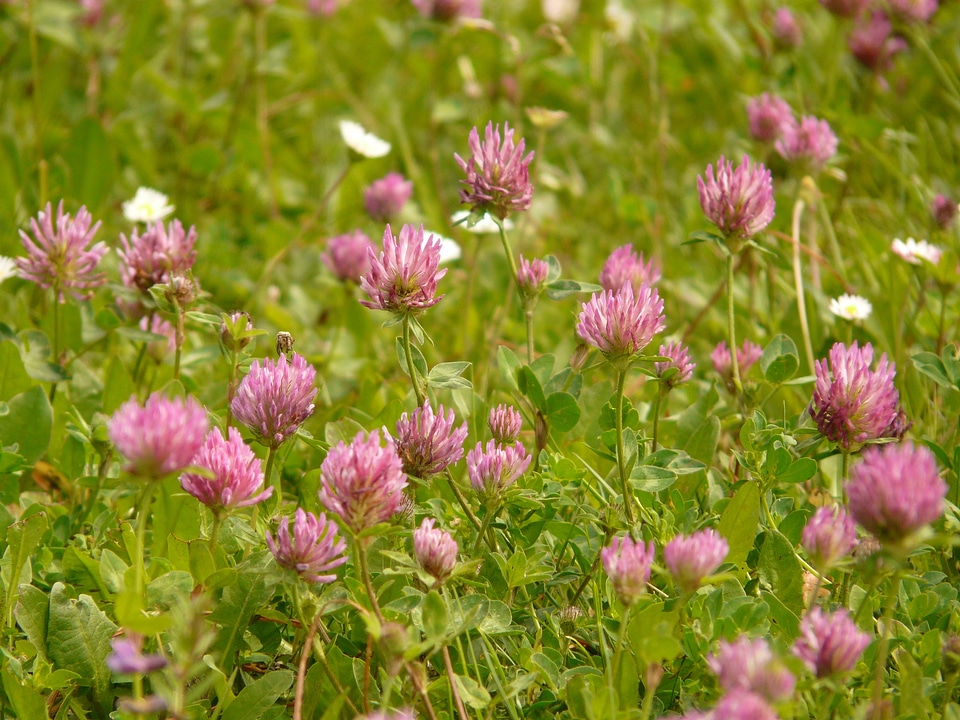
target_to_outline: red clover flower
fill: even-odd
[[[387,222],[395,217],[402,209],[413,193],[413,183],[407,180],[399,173],[393,172],[380,179],[373,182],[364,192],[364,205],[368,214],[374,221]]]
[[[808,164],[812,170],[819,170],[837,153],[838,140],[826,120],[821,120],[812,116],[804,116],[798,124],[786,129],[782,138],[775,143],[775,149],[785,160]]]
[[[539,259],[534,259],[530,262],[522,255],[520,255],[517,277],[518,286],[521,292],[524,297],[536,297],[543,291],[549,272],[549,265],[546,261]]]
[[[383,248],[378,258],[373,249],[368,249],[370,272],[361,278],[361,288],[371,299],[359,301],[367,308],[385,310],[402,314],[414,314],[433,306],[444,296],[436,296],[437,282],[447,273],[446,269],[439,270],[441,240],[434,235],[424,238],[423,226],[403,225],[398,237],[394,237],[388,223],[383,238]]]
[[[850,553],[856,541],[856,530],[854,520],[850,517],[842,506],[823,506],[816,511],[804,527],[801,543],[816,567],[822,570],[832,567],[841,559]]]
[[[878,10],[862,17],[851,31],[848,40],[848,46],[852,54],[860,64],[875,74],[883,73],[891,67],[896,54],[905,51],[908,47],[904,39],[893,34],[893,27],[887,15],[882,11]]]
[[[722,696],[714,708],[706,717],[710,720],[779,720],[779,716],[773,708],[760,696],[755,693],[741,689],[737,689]]]
[[[522,443],[518,442],[512,445],[503,445],[494,440],[489,440],[485,446],[479,442],[467,455],[467,467],[472,486],[485,499],[496,499],[524,473],[532,461],[532,456],[527,453]]]
[[[117,252],[121,259],[121,277],[125,286],[145,292],[155,285],[170,282],[173,276],[187,273],[192,267],[196,259],[196,252],[194,248],[196,240],[196,230],[192,225],[186,233],[179,220],[174,220],[165,228],[163,222],[159,220],[149,225],[141,236],[134,228],[129,239],[122,233],[120,238],[123,249]]]
[[[741,377],[745,375],[754,364],[762,357],[763,349],[757,344],[745,339],[741,347],[737,351],[737,356]],[[732,372],[732,359],[726,341],[720,341],[711,354],[711,359],[716,372],[725,378],[730,377]]]
[[[700,586],[704,578],[716,571],[727,555],[729,548],[727,541],[714,530],[708,528],[688,536],[676,535],[664,548],[664,561],[677,584],[684,592],[693,592]]]
[[[460,17],[469,18],[481,18],[480,0],[411,0],[414,6],[422,16],[442,21],[453,21]]]
[[[872,0],[820,0],[820,4],[830,12],[836,16],[848,18],[856,17],[869,7]]]
[[[522,427],[523,419],[519,411],[512,406],[505,404],[500,404],[491,409],[488,416],[488,425],[494,440],[498,443],[508,445],[516,442]]]
[[[745,691],[755,693],[770,702],[778,702],[787,699],[792,695],[796,682],[794,677],[773,652],[764,638],[752,639],[743,635],[732,642],[720,641],[718,652],[707,657],[707,663],[718,679],[719,684],[726,692]]]
[[[434,577],[440,584],[449,577],[457,562],[458,545],[449,533],[434,527],[436,521],[432,518],[424,518],[420,527],[413,531],[414,552],[418,562],[424,570]]]
[[[605,571],[612,583],[616,594],[622,604],[628,607],[633,605],[644,593],[655,556],[655,544],[651,541],[645,545],[642,541],[636,542],[627,536],[613,538],[611,544],[601,550],[601,560]]]
[[[898,17],[905,21],[910,22],[924,23],[928,21],[933,14],[937,11],[939,5],[938,0],[887,0],[889,6],[892,12]]]
[[[863,651],[870,642],[870,636],[860,631],[845,609],[840,609],[832,613],[825,612],[818,606],[814,606],[806,614],[800,624],[800,636],[793,646],[792,651],[819,679],[852,670]]]
[[[315,406],[313,402],[317,391],[314,385],[316,370],[301,356],[294,352],[289,363],[285,355],[281,355],[276,361],[269,358],[254,361],[248,373],[243,379],[231,404],[231,410],[235,418],[249,429],[261,443],[275,449],[291,436],[313,412]]]
[[[772,33],[776,43],[780,48],[792,49],[798,47],[803,42],[803,33],[800,25],[794,13],[788,7],[779,7],[774,14],[772,25]]]
[[[403,413],[396,424],[396,450],[403,464],[404,472],[415,477],[424,478],[443,472],[446,468],[460,460],[463,455],[463,445],[468,433],[467,423],[463,423],[458,429],[454,427],[455,419],[452,408],[446,412],[441,404],[435,414],[428,399],[423,406],[416,409],[411,413]]]
[[[325,252],[321,254],[321,260],[341,282],[348,282],[359,283],[364,275],[368,274],[371,266],[370,259],[370,252],[375,252],[376,247],[367,235],[359,229],[354,232],[338,235],[328,239]]]
[[[940,228],[945,229],[949,228],[952,224],[957,216],[960,209],[957,202],[951,198],[943,194],[937,194],[934,198],[931,204],[931,212],[936,222]]]
[[[664,304],[656,289],[648,285],[642,287],[635,293],[632,286],[628,284],[615,291],[608,290],[593,294],[587,303],[583,303],[576,330],[579,337],[602,352],[607,359],[616,362],[641,352],[665,326],[663,311]]]
[[[469,146],[472,154],[468,162],[455,153],[455,159],[466,174],[466,180],[460,181],[468,187],[460,190],[461,203],[472,205],[474,210],[490,212],[502,221],[512,212],[528,210],[534,190],[529,178],[529,167],[534,155],[533,151],[524,157],[525,141],[514,144],[514,133],[505,122],[502,143],[498,124],[495,128],[491,120],[486,127],[484,140],[481,144],[477,127],[472,128],[469,137]]]
[[[670,358],[665,362],[657,362],[654,366],[658,378],[664,378],[668,370],[674,369],[677,371],[665,381],[668,387],[673,388],[690,380],[696,367],[690,356],[688,348],[680,342],[671,342],[666,345],[659,345],[658,356]]]
[[[753,138],[761,142],[771,143],[781,138],[788,128],[795,126],[796,122],[791,108],[788,103],[778,96],[764,93],[759,96],[751,98],[747,106],[747,111],[750,133]]]
[[[266,541],[269,549],[280,566],[295,571],[304,580],[314,583],[331,583],[337,578],[328,572],[342,565],[348,560],[344,553],[346,546],[344,539],[339,537],[336,523],[332,520],[328,521],[324,513],[318,517],[299,507],[295,513],[292,536],[289,528],[290,518],[286,517],[279,521],[276,538],[267,530]]]
[[[625,285],[630,284],[635,291],[639,291],[643,285],[655,285],[661,277],[660,269],[656,267],[652,258],[645,263],[643,253],[636,254],[631,244],[626,244],[615,249],[606,260],[600,274],[599,279],[600,284],[605,290],[616,291]]]
[[[20,231],[21,241],[29,256],[15,259],[21,277],[36,284],[45,289],[53,288],[58,303],[66,303],[65,291],[80,300],[92,298],[92,290],[106,282],[106,274],[97,272],[97,265],[108,250],[107,246],[102,242],[89,246],[101,225],[100,221],[91,225],[92,217],[84,206],[79,209],[75,218],[63,212],[63,200],[58,206],[55,226],[50,202],[31,222],[32,239],[25,231]]]
[[[184,472],[180,478],[181,487],[211,509],[218,516],[226,510],[254,505],[270,497],[273,492],[272,486],[258,493],[265,480],[260,461],[244,442],[237,428],[229,427],[226,440],[218,427],[208,433],[200,451],[191,464],[207,472],[203,474],[191,472]]]
[[[753,164],[745,154],[740,165],[735,169],[722,155],[717,163],[716,177],[712,166],[707,167],[704,178],[699,176],[697,182],[701,207],[708,220],[715,224],[728,241],[738,241],[749,238],[764,229],[774,219],[775,207],[771,173],[762,163]]]

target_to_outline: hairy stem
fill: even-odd
[[[632,492],[629,486],[626,470],[626,462],[623,438],[623,399],[626,374],[626,370],[617,368],[618,375],[616,395],[615,421],[616,427],[616,445],[617,459],[626,516],[628,522],[631,527],[635,524],[635,519],[632,504]]]
[[[726,259],[727,291],[727,305],[729,348],[731,357],[732,380],[738,397],[742,397],[743,391],[740,374],[739,363],[737,352],[737,345],[735,325],[734,275],[734,261],[735,257],[733,253],[728,252]]]
[[[419,407],[423,407],[425,402],[425,398],[420,384],[420,380],[413,359],[411,343],[410,316],[405,314],[402,323],[402,342],[408,371],[416,398]]]
[[[803,199],[798,199],[794,206],[792,221],[793,265],[794,280],[797,298],[798,314],[802,332],[806,357],[811,374],[815,369],[815,363],[810,332],[806,312],[805,298],[801,264],[801,251],[800,224],[805,205]]]

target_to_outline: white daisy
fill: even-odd
[[[14,259],[0,255],[0,284],[9,278],[18,276],[19,272]]]
[[[378,158],[387,155],[391,149],[391,144],[366,131],[359,123],[343,119],[340,123],[340,129],[343,140],[352,151],[366,158]]]
[[[872,313],[872,305],[867,299],[856,295],[844,294],[839,297],[830,300],[829,307],[830,312],[839,317],[847,320],[856,321],[865,320]]]
[[[148,223],[161,220],[175,210],[174,206],[169,204],[168,196],[158,191],[147,187],[139,187],[133,199],[122,203],[122,210],[125,218],[130,221]]]
[[[922,259],[932,264],[937,264],[941,258],[942,254],[942,250],[938,247],[929,243],[925,240],[917,241],[913,238],[908,238],[905,242],[897,238],[892,241],[891,249],[894,253],[910,264],[919,265]]]
[[[469,210],[460,210],[453,214],[451,219],[454,225],[462,225],[468,231],[475,234],[493,234],[500,233],[496,223],[489,213],[485,213],[479,221],[472,226],[465,222],[467,217],[471,214]],[[513,227],[513,222],[508,218],[503,221],[504,230],[510,231]]]

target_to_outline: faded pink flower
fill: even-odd
[[[338,0],[307,0],[306,5],[308,13],[315,16],[328,17],[334,14],[338,8]]]
[[[601,351],[608,360],[617,361],[630,358],[643,350],[650,343],[654,336],[664,329],[663,302],[656,289],[650,286],[643,286],[636,294],[629,284],[616,291],[605,291],[593,294],[587,303],[583,303],[576,328],[578,336]]]
[[[461,203],[470,204],[475,211],[488,212],[502,220],[512,212],[523,211],[529,208],[533,192],[529,177],[529,166],[533,159],[533,151],[524,157],[525,141],[514,144],[514,132],[505,122],[502,143],[498,124],[495,128],[491,120],[486,127],[484,140],[481,144],[477,128],[472,129],[469,136],[469,146],[472,154],[468,162],[455,153],[455,159],[466,174],[466,179],[461,181],[467,187],[460,190]]]
[[[205,471],[201,473],[186,471],[180,477],[181,487],[211,509],[216,516],[232,509],[254,505],[270,497],[273,492],[272,486],[260,492],[264,482],[264,476],[259,459],[243,441],[242,437],[236,428],[230,426],[226,440],[218,427],[209,432],[199,452],[192,460],[192,465]]]
[[[820,0],[820,4],[833,14],[840,17],[850,18],[855,17],[864,11],[869,7],[871,0]]]
[[[907,22],[927,22],[938,9],[938,0],[886,0],[889,6],[894,15]]]
[[[488,418],[488,425],[494,440],[501,444],[511,444],[516,442],[522,427],[523,417],[512,405],[500,404],[490,410]]]
[[[752,164],[745,154],[741,163],[736,169],[722,155],[717,163],[716,177],[712,166],[707,166],[705,177],[698,177],[697,182],[701,207],[705,215],[721,232],[729,240],[740,240],[748,238],[763,230],[773,219],[775,210],[771,172],[761,163]]]
[[[187,468],[202,447],[208,427],[208,419],[203,408],[193,397],[169,399],[159,393],[153,393],[142,407],[135,396],[119,407],[108,422],[110,439],[120,454],[128,459],[125,469],[132,474],[148,480],[157,480],[168,474],[179,472]]]
[[[831,159],[835,156],[838,146],[838,140],[826,120],[821,120],[812,116],[804,116],[798,124],[786,129],[782,138],[775,143],[775,149],[786,160],[803,164],[814,170],[819,170]]]
[[[755,693],[770,702],[778,702],[788,699],[793,693],[795,685],[795,678],[774,653],[764,638],[752,638],[742,635],[732,642],[720,641],[718,652],[707,656],[707,663],[716,676],[720,685],[726,692],[743,691]]]
[[[766,93],[759,96],[751,98],[747,106],[748,119],[751,136],[755,139],[762,142],[771,143],[781,138],[787,129],[796,125],[793,112],[788,103],[778,96]]]
[[[601,560],[605,571],[612,583],[617,596],[623,605],[630,607],[644,594],[651,570],[651,566],[655,558],[655,544],[651,541],[645,545],[641,540],[636,542],[628,536],[614,537],[610,545],[601,549]]]
[[[403,464],[404,472],[415,477],[424,478],[443,472],[446,468],[460,460],[463,455],[463,444],[468,433],[467,423],[463,423],[459,428],[455,428],[455,417],[452,409],[445,412],[444,407],[440,404],[435,414],[428,399],[423,406],[416,409],[411,413],[403,413],[396,424],[396,450]]]
[[[404,497],[403,491],[407,484],[407,478],[403,471],[403,465],[392,440],[388,436],[386,446],[381,445],[379,431],[374,431],[367,435],[363,432],[358,433],[349,445],[341,441],[336,446],[331,448],[321,466],[319,500],[329,512],[336,513],[355,534],[391,518],[400,508]]]
[[[75,219],[63,212],[63,200],[58,206],[55,226],[50,202],[31,222],[32,238],[24,231],[20,231],[21,242],[28,253],[27,257],[14,259],[21,277],[36,284],[45,289],[52,288],[59,303],[66,303],[65,292],[82,301],[93,296],[92,290],[107,281],[105,274],[97,271],[97,265],[108,250],[107,246],[102,242],[89,246],[102,223],[92,224],[92,217],[84,206],[79,209]]]
[[[802,30],[796,17],[790,9],[786,7],[779,7],[775,12],[773,20],[772,33],[776,42],[780,47],[790,49],[796,48],[801,44],[803,39]]]
[[[284,517],[279,521],[276,539],[268,530],[265,537],[268,547],[280,566],[294,571],[304,580],[314,583],[330,583],[336,579],[336,575],[328,572],[342,565],[348,560],[344,553],[346,546],[344,539],[339,537],[336,523],[332,520],[328,521],[325,514],[321,513],[319,517],[298,507],[295,513],[292,536],[289,528],[290,518]]]
[[[663,379],[668,371],[672,369],[677,370],[665,381],[668,387],[673,388],[690,380],[696,367],[690,356],[688,348],[680,342],[671,342],[667,345],[661,344],[657,354],[662,357],[668,357],[669,361],[655,363],[655,370],[657,377]]]
[[[659,268],[655,266],[653,259],[644,262],[643,252],[637,254],[630,243],[615,249],[606,260],[599,276],[600,285],[606,290],[616,291],[625,285],[630,284],[636,292],[644,285],[654,285],[660,280],[661,274]]]
[[[800,624],[800,636],[793,646],[792,651],[819,679],[852,670],[863,651],[870,642],[870,636],[860,631],[845,609],[840,609],[832,613],[826,613],[818,606],[814,606],[806,614]]]
[[[664,547],[664,561],[678,586],[686,592],[693,592],[701,585],[704,578],[716,571],[727,555],[729,548],[727,541],[714,530],[707,528],[689,536],[677,535]]]
[[[931,204],[931,212],[933,217],[936,222],[942,229],[946,229],[950,227],[957,216],[960,209],[957,202],[951,198],[943,194],[937,194]]]
[[[434,577],[440,584],[449,577],[457,563],[458,545],[449,533],[433,526],[436,521],[432,518],[424,518],[420,527],[413,531],[414,552],[418,562],[424,570]]]
[[[854,520],[848,515],[843,506],[823,506],[814,513],[805,525],[802,535],[801,543],[816,567],[822,570],[826,570],[832,567],[841,559],[850,553],[856,541],[856,530]]]
[[[394,218],[402,209],[413,193],[413,182],[406,180],[400,173],[392,172],[384,177],[373,182],[364,192],[364,204],[367,212],[374,221],[387,222]]]
[[[740,689],[736,689],[722,696],[713,710],[707,717],[711,720],[778,720],[779,716],[773,708],[760,696],[755,693]]]
[[[80,0],[80,6],[83,11],[81,18],[82,23],[88,27],[93,27],[97,25],[102,17],[104,9],[104,0]]]
[[[196,240],[196,230],[192,225],[186,233],[179,220],[174,220],[165,228],[163,222],[159,220],[149,225],[141,236],[135,228],[129,240],[123,233],[120,238],[123,249],[118,251],[121,261],[121,277],[125,286],[147,292],[153,285],[167,283],[176,275],[187,273],[192,267],[196,259],[196,252],[194,248]]]
[[[138,325],[140,330],[165,337],[166,339],[148,343],[147,350],[150,356],[158,362],[162,362],[168,356],[176,350],[175,328],[158,314],[154,314],[142,317]]]
[[[314,385],[316,370],[300,354],[294,353],[290,361],[282,354],[276,361],[269,358],[254,361],[248,373],[243,379],[231,404],[231,410],[235,418],[249,429],[261,443],[275,449],[294,433],[313,412],[317,390]]]
[[[549,265],[545,260],[535,259],[529,261],[522,255],[520,254],[517,280],[521,293],[526,297],[537,296],[543,291],[549,272]]]
[[[376,246],[366,234],[360,230],[356,230],[351,233],[347,233],[335,236],[328,239],[325,252],[321,256],[321,260],[341,282],[348,282],[359,283],[363,277],[369,273],[371,266],[370,255],[375,252]]]
[[[489,440],[485,446],[479,442],[467,455],[468,472],[473,488],[485,499],[496,499],[524,473],[532,461],[532,457],[520,442],[510,445],[502,445],[495,440]]]
[[[421,15],[441,21],[452,21],[461,17],[468,18],[481,18],[481,0],[410,0]]]
[[[762,357],[763,349],[757,344],[745,339],[742,345],[737,351],[737,357],[740,373],[743,377],[753,365]],[[732,357],[726,341],[720,341],[711,354],[711,359],[716,372],[725,378],[732,375]]]
[[[439,269],[441,240],[434,235],[424,238],[423,226],[403,225],[398,237],[394,237],[388,223],[383,238],[383,249],[378,258],[373,249],[369,249],[370,271],[361,278],[361,288],[371,299],[359,301],[368,308],[386,310],[401,314],[414,314],[433,306],[444,296],[436,296],[437,282],[446,274],[447,269]]]
[[[882,74],[891,67],[895,55],[907,49],[907,45],[903,38],[893,35],[892,23],[883,11],[876,11],[859,19],[856,26],[852,29],[848,38],[848,46],[853,56],[865,67],[873,73]]]

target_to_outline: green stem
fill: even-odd
[[[141,342],[133,372],[133,380],[139,391],[140,378],[142,366],[147,352],[147,342]]]
[[[150,506],[155,492],[158,481],[151,480],[146,483],[142,494],[138,511],[137,538],[137,547],[138,557],[135,564],[134,586],[135,594],[138,600],[142,598],[144,589],[145,567],[145,549],[146,527],[148,523]]]
[[[842,450],[841,455],[842,459],[840,476],[834,480],[831,490],[831,495],[835,500],[839,501],[841,494],[841,488],[844,487],[849,475],[849,470],[850,454],[849,450]]]
[[[209,547],[211,556],[216,557],[215,552],[222,523],[223,517],[220,511],[214,511],[213,515],[214,517],[209,540]]]
[[[89,504],[81,515],[81,524],[88,521],[92,513],[106,477],[112,458],[113,453],[111,449],[107,449],[101,457],[101,461],[98,467],[98,472],[96,482],[90,496]]]
[[[61,366],[60,360],[61,316],[61,304],[58,299],[59,289],[55,284],[54,291],[53,326],[52,361],[59,369]],[[49,393],[49,400],[52,406],[56,396],[57,384],[55,380],[51,385]]]
[[[460,720],[468,720],[468,716],[455,682],[455,674],[448,646],[444,644],[442,651],[446,672]]]
[[[532,365],[535,353],[534,340],[534,311],[532,307],[524,310],[526,330],[527,348],[528,363]]]
[[[444,475],[452,491],[472,525],[479,531],[481,528],[481,523],[471,509],[465,497],[448,469],[446,469]]]
[[[410,335],[410,316],[405,313],[402,323],[402,341],[408,372],[412,383],[418,406],[423,407],[425,403],[425,398],[422,390],[420,386],[420,380],[413,359]]]
[[[814,372],[815,363],[809,327],[807,319],[801,264],[800,223],[805,205],[803,199],[797,199],[794,207],[792,221],[793,265],[794,278],[798,309],[798,315],[804,342],[805,352],[810,374]]]
[[[488,512],[484,516],[482,523],[478,531],[477,537],[473,547],[472,554],[476,555],[492,520],[499,511],[499,503],[495,506],[487,508]]]
[[[267,99],[266,80],[263,71],[258,69],[255,76],[256,110],[256,122],[262,153],[264,170],[269,191],[270,209],[271,218],[279,215],[278,192],[270,144],[269,117]],[[266,16],[265,9],[258,6],[254,14],[254,42],[257,67],[266,55]]]
[[[615,414],[617,459],[625,510],[628,522],[631,527],[635,524],[632,503],[632,493],[629,487],[626,469],[626,462],[623,438],[623,401],[626,373],[626,369],[617,369],[618,377],[616,395],[616,409]]]
[[[728,325],[729,347],[731,358],[732,379],[738,398],[742,397],[743,391],[740,374],[735,326],[734,274],[734,263],[735,255],[728,251],[726,259],[727,291],[727,305]]]
[[[660,415],[660,408],[662,400],[666,395],[662,385],[658,385],[657,392],[654,402],[653,411],[652,444],[652,452],[656,452],[658,448],[658,434]]]
[[[369,571],[367,556],[367,544],[370,540],[365,538],[356,542],[358,561],[363,581],[373,609],[374,613],[379,621],[383,623],[384,619],[379,606]]]
[[[511,273],[512,281],[519,291],[519,285],[518,270],[511,246],[508,241],[503,223],[500,219],[495,218],[494,220],[498,227],[499,231],[499,235],[507,258]]]
[[[889,650],[890,634],[890,629],[893,619],[893,612],[898,599],[901,577],[899,567],[894,573],[891,579],[891,590],[886,600],[886,604],[882,618],[882,629],[881,642],[877,654],[875,670],[873,699],[871,716],[873,720],[880,720],[883,716],[881,703],[883,692],[883,676]]]
[[[267,456],[264,473],[264,481],[265,485],[274,487],[274,492],[278,505],[282,500],[282,480],[281,473],[277,473],[276,482],[273,481],[273,472],[277,450],[271,445],[267,452]],[[257,506],[254,506],[256,511]]]
[[[608,679],[609,687],[613,701],[611,709],[615,716],[618,712],[619,708],[615,700],[617,696],[615,692],[617,671],[622,653],[623,646],[623,642],[626,632],[627,624],[630,612],[630,606],[626,606],[623,613],[618,631],[617,638],[612,661],[608,669],[609,674]]]

